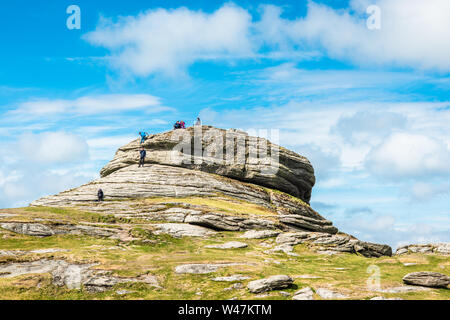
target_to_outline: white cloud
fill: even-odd
[[[63,174],[53,173],[40,167],[34,169],[31,164],[24,163],[19,170],[1,172],[0,168],[0,180],[3,175],[5,179],[0,182],[0,208],[8,208],[28,205],[31,201],[43,196],[57,193],[80,185],[90,180],[95,177],[79,172],[76,168],[72,168],[68,172]]]
[[[26,161],[27,163],[36,162],[48,164],[69,163],[80,161],[87,159],[89,154],[89,149],[88,145],[84,139],[69,133],[63,132],[44,132],[46,133],[34,134],[25,134],[19,139],[18,146],[20,153],[23,157],[22,161]]]
[[[367,157],[367,167],[375,174],[393,178],[412,178],[438,174],[450,174],[450,151],[446,145],[442,142],[424,135],[409,133],[395,133],[390,136],[380,145],[371,151]]]
[[[303,18],[292,20],[280,18],[281,12],[280,8],[273,6],[266,6],[261,21],[257,26],[262,37],[268,43],[281,48],[291,48],[291,50],[302,50],[302,48],[322,48],[331,57],[365,65],[376,64],[384,64],[450,71],[450,42],[443,39],[450,39],[450,20],[447,15],[450,10],[450,3],[446,0],[431,0],[427,1],[419,0],[376,0],[372,1],[362,0],[352,0],[348,9],[336,9],[309,1],[307,15]],[[381,9],[381,30],[369,30],[366,25],[367,15],[366,10],[369,5],[378,5]]]
[[[144,76],[157,72],[174,75],[185,69],[190,64],[198,60],[204,60],[240,57],[252,55],[253,51],[247,37],[251,23],[251,16],[244,9],[231,4],[227,4],[211,14],[190,10],[184,7],[172,10],[160,9],[146,11],[135,17],[130,16],[121,18],[115,24],[112,20],[103,18],[96,30],[85,35],[85,39],[92,44],[108,48],[113,53],[109,60],[114,67],[124,70],[128,70],[137,75]]]
[[[407,118],[403,115],[399,113],[387,112],[360,111],[350,116],[343,115],[331,130],[341,135],[346,141],[350,142],[367,144],[368,141],[379,141],[380,138],[383,138],[394,130],[402,129],[406,126]]]
[[[230,60],[255,58],[281,59],[295,61],[320,57],[321,55],[362,65],[374,65],[405,66],[420,69],[450,70],[450,42],[445,40],[450,38],[450,20],[447,13],[450,12],[450,3],[446,0],[372,0],[353,0],[347,9],[336,9],[309,1],[306,16],[295,19],[282,19],[282,8],[272,5],[261,6],[261,20],[254,19],[249,11],[232,4],[226,4],[213,13],[189,10],[183,7],[171,10],[161,9],[148,10],[136,16],[121,17],[116,21],[102,17],[96,29],[83,37],[91,44],[107,48],[111,54],[107,59],[113,67],[127,74],[143,76],[159,73],[175,76],[185,72],[188,66],[198,61],[211,60]],[[369,5],[378,5],[381,9],[381,30],[369,30],[366,25],[368,15],[365,11]],[[287,74],[278,74],[277,77],[290,76]]]
[[[444,196],[444,195],[448,196],[450,193],[450,183],[436,183],[418,182],[413,184],[410,191],[412,196],[414,200],[427,201],[437,196]]]
[[[158,98],[147,94],[107,94],[109,95],[85,96],[71,100],[61,99],[57,100],[51,99],[38,99],[29,101],[19,104],[18,108],[10,112],[10,115],[33,115],[66,114],[91,115],[94,114],[108,114],[126,111],[139,110],[146,109],[150,112],[159,112],[165,108],[161,106]]]

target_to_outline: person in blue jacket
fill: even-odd
[[[147,132],[139,132],[139,134],[141,138],[140,144],[143,144],[148,137],[149,136]]]
[[[140,155],[139,166],[137,167],[144,167],[145,158],[146,156],[146,152],[143,146],[141,146],[140,151]]]

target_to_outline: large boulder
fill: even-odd
[[[314,170],[308,159],[294,152],[274,144],[265,139],[253,137],[242,131],[232,129],[226,130],[206,126],[174,131],[151,135],[143,144],[147,151],[146,162],[168,166],[175,166],[212,173],[242,181],[248,182],[282,191],[309,202],[312,188],[315,182]],[[120,169],[139,163],[139,154],[140,140],[137,139],[118,149],[113,160],[108,163],[101,171],[101,176],[105,177]]]
[[[423,271],[421,272],[414,272],[408,274],[403,277],[403,281],[405,284],[422,286],[436,288],[447,288],[450,284],[450,277],[446,275],[440,273],[434,272]]]
[[[400,255],[410,253],[416,253],[433,254],[450,255],[450,243],[438,243],[436,244],[412,244],[399,247],[396,251],[396,255]]]
[[[109,200],[123,200],[162,197],[176,198],[195,197],[215,197],[219,194],[239,201],[243,201],[267,208],[268,212],[272,211],[273,215],[258,216],[254,215],[244,215],[234,216],[212,211],[204,212],[197,210],[180,210],[169,212],[159,212],[150,216],[167,221],[182,222],[201,226],[217,230],[236,231],[254,229],[275,229],[280,227],[282,222],[279,218],[285,215],[304,217],[300,221],[306,221],[302,226],[298,224],[295,228],[305,228],[334,233],[338,230],[327,220],[301,200],[283,193],[263,188],[259,186],[205,172],[180,167],[154,164],[141,168],[134,164],[120,169],[108,175],[76,188],[36,200],[30,205],[35,206],[75,207],[95,203],[97,190],[101,188],[104,192],[109,212],[124,212],[136,210],[125,201],[112,201],[112,206]],[[87,211],[91,211],[95,209],[92,205]],[[115,211],[114,206],[121,209]]]
[[[248,283],[247,287],[250,292],[255,293],[260,293],[268,291],[286,288],[292,285],[293,279],[286,275],[276,275],[266,278],[252,281]]]

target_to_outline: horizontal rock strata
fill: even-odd
[[[197,139],[194,139],[194,128],[189,128],[185,130],[176,130],[152,135],[143,143],[147,151],[147,162],[170,166],[177,166],[210,173],[214,173],[241,181],[249,182],[283,191],[309,203],[311,195],[311,190],[315,182],[314,171],[308,159],[294,152],[273,144],[265,139],[251,137],[244,132],[231,129],[224,130],[206,126],[197,129]],[[101,170],[101,176],[105,177],[120,169],[128,167],[139,162],[138,150],[140,146],[138,138],[128,144],[118,149],[113,160]],[[258,148],[264,148],[271,157],[271,150],[276,150],[278,164],[275,171],[271,161],[266,160],[271,158],[261,156],[255,159],[251,155],[254,142]],[[194,146],[201,151],[193,151]],[[182,140],[184,145],[179,145]]]

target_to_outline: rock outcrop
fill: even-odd
[[[253,137],[242,131],[234,130],[224,130],[208,126],[176,130],[150,136],[143,144],[148,151],[146,162],[159,165],[181,167],[216,174],[234,179],[268,187],[282,191],[309,202],[311,195],[311,190],[315,182],[314,171],[308,159],[272,143],[265,139]],[[118,149],[114,159],[101,170],[101,176],[105,177],[118,170],[138,163],[139,138]]]
[[[326,233],[312,232],[289,232],[287,233],[282,233],[276,237],[276,243],[279,245],[273,250],[283,251],[287,253],[291,252],[294,245],[305,243],[314,247],[318,252],[332,254],[343,252],[354,253],[358,253],[364,256],[369,257],[392,256],[392,250],[390,246],[386,245],[364,242],[347,235],[334,235]]]
[[[139,139],[118,149],[113,160],[102,169],[100,178],[79,187],[34,201],[30,206],[71,207],[82,211],[113,215],[117,218],[135,219],[139,221],[148,221],[155,233],[166,233],[176,237],[190,236],[207,237],[221,231],[255,231],[244,235],[247,239],[279,236],[276,241],[279,246],[268,251],[275,252],[282,251],[294,256],[293,247],[300,243],[311,243],[318,252],[329,254],[344,252],[361,254],[367,257],[376,257],[393,254],[389,246],[362,242],[348,235],[338,233],[338,229],[308,204],[314,182],[314,170],[306,158],[263,139],[250,136],[243,132],[232,130],[224,130],[204,126],[182,130],[176,130],[150,136],[143,144],[147,150],[147,159],[144,167],[138,167]],[[74,227],[35,225],[10,226],[5,228],[12,231],[37,236],[49,236],[60,232],[71,233],[95,233],[94,230],[81,229]],[[252,209],[242,213],[238,210],[228,211],[223,207],[218,210],[211,206],[190,204],[182,201],[166,203],[161,201],[154,203],[150,199],[210,199],[224,201],[238,207],[244,204],[259,208],[259,212]],[[97,189],[102,189],[105,196],[103,202],[96,202]],[[262,151],[269,150],[270,156],[254,157]],[[103,233],[113,231],[102,228]]]
[[[267,278],[251,281],[247,286],[250,292],[255,293],[260,293],[268,291],[280,289],[287,288],[293,284],[293,280],[290,276],[284,275],[275,275]]]
[[[450,243],[439,243],[435,244],[413,244],[402,246],[398,248],[397,249],[395,254],[400,255],[410,253],[418,253],[431,254],[435,253],[445,255],[450,255]]]
[[[424,271],[422,272],[415,272],[407,274],[403,277],[403,281],[405,284],[421,286],[435,288],[447,288],[450,284],[450,277],[441,273]]]

